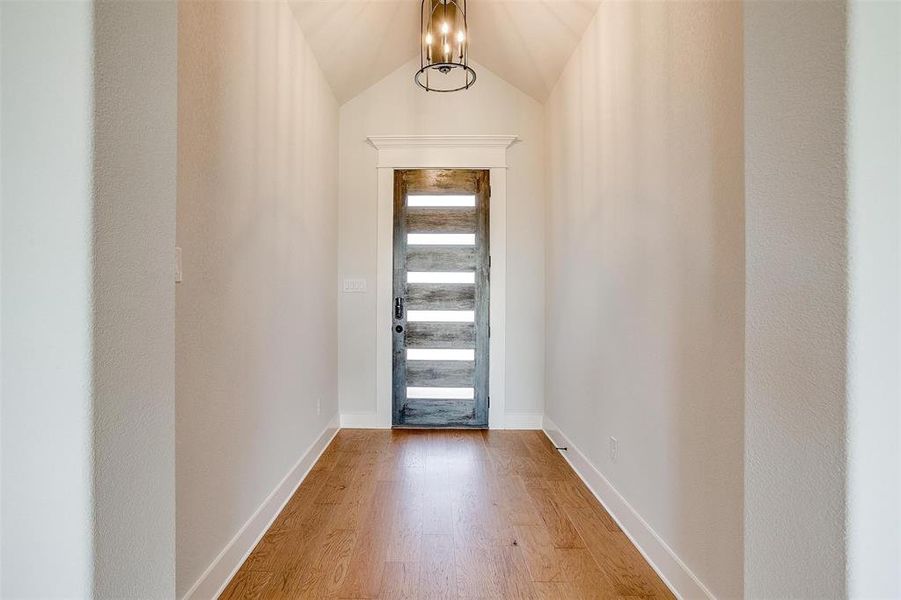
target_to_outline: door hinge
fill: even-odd
[[[488,329],[488,336],[490,339],[491,335],[491,327],[489,324]]]
[[[490,396],[488,396],[487,399],[487,404],[490,409]]]

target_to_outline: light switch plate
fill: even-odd
[[[367,279],[352,278],[343,280],[343,293],[365,293],[367,290]]]
[[[182,249],[179,247],[175,247],[175,283],[181,283],[183,278],[182,259]]]

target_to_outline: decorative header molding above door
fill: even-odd
[[[368,136],[369,143],[378,150],[378,168],[507,168],[506,150],[519,139],[516,135],[385,135],[385,136]]]

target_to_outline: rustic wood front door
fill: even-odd
[[[394,211],[393,350],[393,425],[397,427],[463,427],[484,428],[488,426],[489,252],[489,170],[428,169],[395,171]]]

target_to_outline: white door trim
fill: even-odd
[[[502,430],[505,426],[505,356],[506,196],[506,150],[518,137],[514,135],[431,136],[368,136],[368,140],[378,151],[378,232],[377,269],[377,418],[380,427],[391,427],[392,387],[392,339],[393,219],[394,169],[451,168],[489,169],[491,189],[489,227],[491,264],[490,275],[490,323],[491,335],[489,345],[489,428]]]

